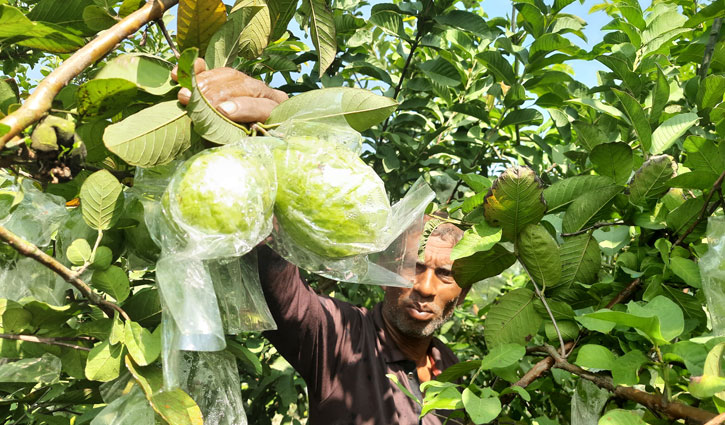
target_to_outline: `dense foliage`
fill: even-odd
[[[602,41],[590,49],[581,49],[585,19],[566,12],[573,0],[514,0],[508,17],[487,16],[477,2],[446,0],[398,1],[371,4],[348,0],[241,0],[226,8],[220,0],[188,0],[120,43],[102,46],[66,81],[47,80],[36,87],[29,70],[60,71],[92,37],[117,31],[118,23],[152,7],[139,0],[0,1],[0,238],[0,327],[0,418],[9,423],[111,424],[110,403],[119,398],[153,422],[201,424],[199,406],[182,390],[160,392],[159,368],[161,302],[154,279],[158,250],[145,226],[143,206],[132,188],[141,175],[164,174],[164,164],[250,133],[215,113],[198,91],[189,69],[197,51],[211,67],[232,66],[287,91],[294,99],[253,132],[263,131],[294,112],[331,104],[319,88],[358,87],[388,97],[335,94],[337,113],[365,137],[362,158],[378,171],[394,201],[422,175],[436,191],[436,209],[444,207],[467,234],[454,250],[456,281],[474,290],[440,335],[464,361],[425,386],[424,413],[437,408],[462,408],[472,423],[627,424],[703,423],[725,410],[724,279],[719,275],[722,237],[723,183],[725,176],[725,40],[720,31],[725,1],[702,4],[687,0],[655,0],[644,10],[637,0],[608,0],[594,7],[610,16]],[[306,415],[304,383],[258,332],[227,336],[227,353],[235,358],[250,423],[304,423]],[[336,283],[310,275],[319,291],[368,307],[380,299],[380,288]],[[578,81],[567,61],[597,61],[605,67],[592,88]],[[165,39],[163,23],[176,14],[178,27],[175,43],[185,52],[178,58]],[[179,84],[194,90],[186,109],[175,101],[178,88],[169,73],[180,62]],[[298,25],[309,34],[309,44],[287,31]],[[53,98],[47,107],[38,106],[42,96]]]

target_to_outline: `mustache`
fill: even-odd
[[[432,303],[423,301],[416,299],[418,297],[406,297],[405,299],[401,300],[405,308],[413,308],[425,312],[432,313],[437,315],[441,315],[441,309],[436,305]]]

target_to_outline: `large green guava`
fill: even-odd
[[[383,183],[373,169],[368,166],[353,152],[338,144],[313,137],[292,137],[287,140],[287,149],[278,149],[274,151],[278,182],[278,188],[275,206],[275,215],[283,229],[297,245],[319,255],[329,258],[340,258],[382,249],[379,245],[390,225],[391,209]]]
[[[224,146],[203,151],[187,161],[172,180],[170,191],[170,205],[173,217],[195,230],[207,234],[232,234],[242,237],[249,233],[253,233],[272,217],[275,192],[274,172],[256,156],[234,146]]]

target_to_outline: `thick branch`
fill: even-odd
[[[714,194],[717,192],[719,193],[724,179],[725,179],[725,172],[724,170],[713,185],[707,196],[703,205],[699,213],[697,218],[687,230],[672,244],[672,248],[682,243],[686,237],[690,234],[705,217],[710,215],[708,209],[709,204]]]
[[[1,124],[9,127],[9,132],[0,135],[0,150],[4,148],[8,141],[22,132],[25,128],[41,119],[51,107],[52,101],[62,88],[72,79],[116,47],[121,41],[134,33],[145,24],[161,17],[166,10],[177,4],[179,0],[152,0],[135,12],[131,14],[109,29],[100,33],[96,38],[77,51],[65,61],[42,81],[17,111],[0,120]]]
[[[725,413],[721,413],[721,414],[712,419],[706,423],[704,424],[707,425],[719,425],[725,422]]]
[[[722,24],[722,18],[715,18],[711,27],[710,35],[705,50],[702,63],[699,70],[699,75],[700,79],[704,79],[706,77],[712,58],[712,54],[714,50],[715,45],[718,41],[721,28]]]
[[[716,417],[714,413],[684,404],[677,402],[669,402],[662,396],[652,394],[629,387],[619,386],[615,386],[609,377],[595,374],[587,371],[578,366],[571,364],[561,357],[554,347],[549,346],[547,349],[550,355],[555,361],[554,367],[560,368],[590,381],[594,383],[598,386],[613,392],[615,396],[636,402],[652,410],[664,413],[673,419],[680,419],[693,420],[702,423],[706,423]]]
[[[69,343],[63,342],[55,338],[48,338],[38,337],[31,335],[0,334],[1,339],[19,340],[21,341],[39,343],[60,346],[71,348],[78,350],[88,351],[92,350],[90,348]]]
[[[86,283],[79,278],[77,273],[69,269],[61,263],[38,248],[38,247],[14,234],[4,227],[0,225],[0,239],[6,242],[16,250],[23,255],[32,258],[52,270],[63,278],[81,292],[91,303],[96,305],[103,310],[108,317],[114,318],[114,311],[118,312],[120,316],[127,320],[131,320],[125,311],[119,306],[104,299],[93,291]]]

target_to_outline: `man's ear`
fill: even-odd
[[[466,296],[470,290],[471,289],[471,285],[467,287],[462,289],[457,302],[457,306],[462,304],[464,301]]]

